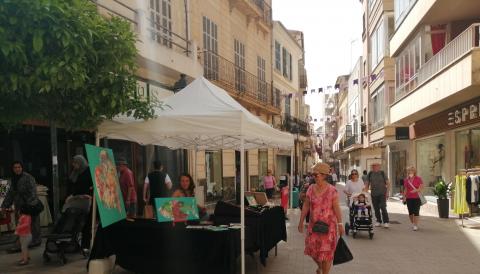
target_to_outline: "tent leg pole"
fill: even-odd
[[[290,185],[289,189],[290,203],[289,201],[290,208],[293,208],[293,185],[295,181],[295,176],[296,176],[294,172],[294,160],[295,162],[294,155],[294,149],[295,149],[294,147],[291,151],[291,168]]]
[[[92,219],[91,223],[92,225],[91,230],[91,234],[90,251],[93,247],[93,246],[95,235],[96,218],[97,212],[96,200],[95,193],[93,193],[92,198]],[[95,144],[97,147],[100,146],[100,140],[98,132],[99,131],[95,132]]]
[[[243,136],[241,137],[240,154],[241,167],[240,172],[241,181],[240,192],[240,200],[241,210],[240,214],[241,220],[241,274],[245,274],[245,203],[244,199],[245,185],[245,153],[244,138]]]

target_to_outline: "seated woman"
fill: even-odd
[[[193,181],[193,179],[190,174],[186,173],[183,173],[180,177],[180,183],[178,188],[173,192],[172,197],[195,197],[195,185]],[[206,208],[198,205],[199,212],[200,216],[201,217],[206,215]]]

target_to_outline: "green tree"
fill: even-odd
[[[0,0],[0,127],[10,128],[28,119],[44,120],[50,122],[51,138],[54,215],[58,217],[59,207],[59,194],[56,126],[68,129],[95,129],[103,119],[110,119],[121,113],[144,119],[152,118],[154,113],[151,103],[139,97],[136,91],[135,67],[137,53],[135,45],[135,37],[128,22],[118,17],[107,19],[98,14],[96,6],[88,0]]]
[[[154,113],[150,103],[139,97],[136,92],[136,80],[134,75],[136,60],[135,36],[129,23],[118,17],[107,19],[98,14],[95,4],[85,0],[1,0],[0,8],[0,126],[9,127],[28,119],[40,119],[68,129],[94,129],[104,118],[108,119],[123,112],[138,118],[151,118]]]

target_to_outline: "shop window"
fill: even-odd
[[[428,187],[432,187],[441,178],[445,179],[445,136],[440,136],[418,141],[416,145],[417,165],[417,173],[423,180],[424,184]]]
[[[221,200],[223,196],[223,186],[222,163],[222,155],[221,151],[217,151],[213,152],[205,152],[206,168],[206,183],[207,187],[206,200],[208,202]]]
[[[476,129],[471,129],[457,132],[455,137],[456,143],[456,165],[457,171],[460,169],[476,168],[480,168],[480,128],[474,128]]]

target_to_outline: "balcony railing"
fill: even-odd
[[[260,19],[269,26],[272,24],[272,10],[270,6],[263,0],[249,0],[249,2],[253,3],[258,9],[258,11],[260,15]]]
[[[383,119],[379,121],[372,122],[371,126],[371,130],[374,131],[381,128],[385,126],[385,122]]]
[[[285,115],[283,123],[283,129],[291,133],[295,134],[299,134],[303,136],[310,136],[311,132],[309,128],[309,124],[306,122],[300,120],[300,119],[293,117],[289,115]]]
[[[345,139],[343,146],[344,148],[348,148],[356,144],[357,144],[357,136],[355,135]]]
[[[421,67],[418,74],[418,80],[419,84],[422,84],[434,75],[454,62],[474,48],[479,46],[479,36],[480,24],[473,24],[449,43]]]
[[[265,81],[260,80],[258,77],[248,72],[227,59],[209,51],[200,53],[201,62],[204,68],[204,77],[217,84],[231,93],[236,97],[249,99],[249,100],[261,105],[270,106],[277,109],[280,107],[280,95],[273,93],[271,85]]]
[[[395,97],[395,101],[398,101],[408,94],[412,92],[435,75],[455,62],[473,49],[480,47],[480,24],[478,23],[472,25],[446,45],[446,46],[419,68],[418,72],[410,77],[406,83],[396,88]]]
[[[89,0],[92,2],[100,9],[112,16],[117,16],[122,18],[129,22],[132,26],[132,31],[135,31],[139,36],[143,34],[160,45],[170,48],[178,52],[189,56],[191,52],[191,41],[189,41],[184,37],[172,31],[172,25],[176,22],[171,22],[169,28],[161,24],[161,20],[159,20],[160,14],[152,9],[148,9],[145,11],[135,9],[122,1],[118,0],[114,0],[109,2],[105,1],[105,3],[97,0]],[[115,5],[118,8],[114,8]]]

